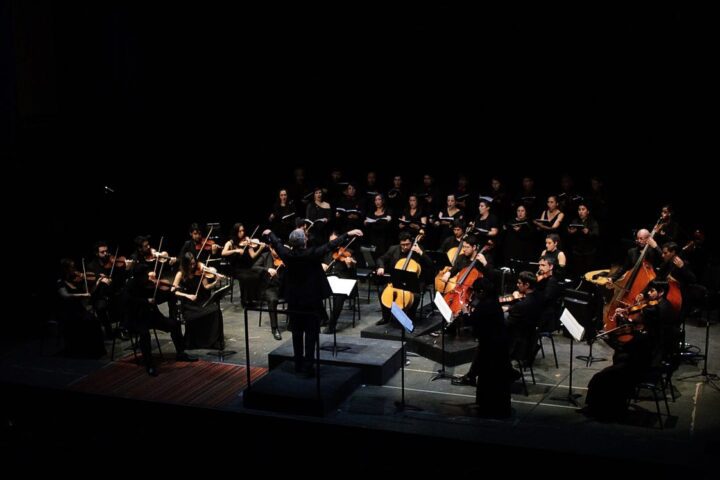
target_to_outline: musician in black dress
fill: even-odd
[[[427,217],[420,204],[416,195],[412,194],[408,197],[408,204],[399,220],[399,227],[401,231],[407,231],[414,235],[416,235],[427,226]]]
[[[315,241],[321,244],[326,242],[330,228],[330,223],[332,219],[332,211],[330,203],[324,201],[324,193],[321,187],[316,187],[313,192],[313,197],[311,202],[307,206],[305,213],[305,218],[311,221],[312,231]]]
[[[219,275],[210,281],[206,273],[198,268],[198,263],[191,252],[187,252],[182,258],[180,266],[173,283],[175,294],[181,301],[181,310],[186,325],[185,334],[186,349],[206,348],[211,349],[222,349],[224,345],[223,322],[222,313],[217,302],[205,303],[210,299],[211,291],[216,285],[219,280]]]
[[[270,318],[271,330],[273,337],[277,340],[283,340],[279,328],[277,309],[282,288],[285,271],[285,266],[280,259],[273,247],[269,245],[268,250],[263,253],[252,268],[253,272],[260,280],[260,299],[267,303]]]
[[[272,212],[268,219],[272,228],[281,238],[286,239],[295,226],[295,219],[297,216],[296,208],[293,200],[289,198],[288,194],[286,189],[281,189],[278,193],[278,197],[273,206]]]
[[[93,313],[90,304],[91,295],[90,290],[91,282],[87,282],[82,272],[76,270],[74,261],[69,259],[61,259],[60,264],[61,275],[56,284],[57,301],[56,308],[56,313],[64,341],[64,354],[71,357],[88,358],[99,358],[106,354],[101,323]]]
[[[452,236],[452,232],[453,224],[457,221],[462,221],[464,218],[464,213],[462,209],[457,206],[456,198],[454,194],[449,194],[446,198],[446,206],[437,213],[437,217],[433,220],[435,225],[439,230],[438,235],[439,242],[441,243],[448,237]]]
[[[515,217],[504,226],[505,230],[505,236],[503,242],[503,255],[507,264],[512,260],[523,263],[534,261],[536,253],[535,247],[535,233],[530,224],[526,205],[517,205]]]
[[[591,215],[589,205],[584,201],[580,201],[578,207],[578,216],[569,223],[568,228],[568,239],[570,243],[572,255],[571,272],[580,277],[587,272],[595,269],[595,260],[598,250],[598,244],[600,232],[599,224]]]
[[[265,244],[252,242],[250,238],[246,235],[245,226],[241,223],[235,223],[233,227],[231,237],[225,244],[221,254],[225,258],[229,260],[233,278],[238,279],[241,289],[241,300],[243,305],[247,305],[251,301],[257,299],[259,278],[258,274],[252,270],[252,266],[265,247]]]
[[[478,239],[480,251],[484,253],[488,258],[492,258],[491,263],[496,263],[494,259],[498,238],[500,225],[495,215],[491,212],[492,204],[490,200],[484,198],[479,200],[478,208],[479,214],[476,218],[474,224],[474,232]]]

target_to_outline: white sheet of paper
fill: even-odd
[[[585,331],[584,327],[580,325],[570,311],[566,308],[563,312],[560,318],[561,323],[565,326],[570,334],[578,341],[582,341]]]
[[[436,292],[434,299],[434,303],[438,308],[439,311],[447,323],[452,323],[452,312],[440,292]]]
[[[406,331],[411,333],[414,329],[413,323],[403,310],[394,302],[393,302],[391,306],[391,313],[405,329]]]
[[[331,288],[332,292],[336,295],[345,295],[350,296],[351,293],[357,282],[357,280],[353,279],[343,279],[336,276],[329,276],[327,278]]]

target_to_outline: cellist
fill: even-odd
[[[377,262],[378,268],[376,271],[376,276],[381,277],[385,274],[385,269],[390,270],[393,266],[398,269],[398,263],[408,257],[419,264],[423,273],[428,272],[428,275],[432,275],[433,267],[432,260],[424,253],[422,249],[417,243],[413,241],[414,236],[408,232],[401,232],[399,236],[399,244],[391,246],[385,254],[378,258]],[[413,320],[419,303],[419,297],[415,296],[414,301],[403,309],[409,316]],[[382,318],[375,325],[380,325],[389,324],[391,317],[390,308],[382,304]]]

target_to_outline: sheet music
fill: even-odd
[[[381,221],[390,221],[392,217],[388,215],[388,216],[377,218],[379,219],[367,218],[365,219],[366,223],[375,223]]]
[[[407,332],[412,333],[414,329],[413,323],[403,310],[393,301],[391,308],[391,313],[399,322],[403,326]]]
[[[283,220],[287,219],[296,215],[296,213],[291,213],[289,214],[281,217],[282,221]]]
[[[452,316],[452,312],[440,292],[437,292],[433,301],[436,306],[437,306],[439,311],[445,320],[449,325],[453,320]]]
[[[343,295],[350,296],[358,280],[352,279],[343,279],[336,276],[328,276],[327,278],[331,288],[333,295]]]
[[[582,341],[585,331],[584,327],[580,325],[570,311],[566,308],[565,308],[560,318],[561,323],[565,326],[569,333],[578,341]]]

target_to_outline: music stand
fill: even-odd
[[[446,374],[445,361],[446,354],[445,343],[446,329],[441,323],[441,367],[431,379],[431,382],[441,378],[452,378],[452,375]],[[434,302],[448,326],[449,326],[452,321],[452,312],[440,292],[436,292]]]
[[[330,321],[333,325],[332,315],[334,315],[334,310],[336,298],[338,296],[344,296],[349,298],[357,283],[357,279],[345,279],[334,276],[328,276],[327,279],[332,291],[332,294],[330,299],[331,303]],[[337,319],[334,320],[335,328],[333,328],[333,344],[331,348],[326,346],[320,347],[320,350],[332,351],[333,356],[336,356],[337,352],[349,350],[352,347],[345,345],[338,347],[337,344]],[[318,336],[318,344],[319,342],[319,334]]]
[[[401,400],[394,403],[398,412],[406,409],[415,410],[420,410],[419,407],[412,406],[405,403],[405,384],[404,377],[405,355],[405,331],[412,333],[414,329],[413,323],[402,309],[393,301],[391,308],[391,313],[402,326],[401,331]],[[408,274],[413,272],[404,272]]]
[[[219,311],[219,302],[230,290],[230,285],[226,285],[213,291],[211,295],[208,299],[202,306],[204,308],[213,303],[217,302]],[[236,351],[229,350],[225,350],[224,329],[223,321],[221,324],[221,331],[222,339],[221,348],[216,351],[211,351],[206,354],[208,355],[217,356],[219,361],[223,362],[225,357],[236,354]]]
[[[705,349],[703,355],[703,368],[700,373],[680,378],[680,380],[684,380],[697,377],[704,377],[703,382],[709,383],[713,388],[720,391],[720,387],[715,383],[720,377],[713,373],[708,373],[707,367],[709,348],[710,318],[709,293],[705,292],[704,304],[705,316],[705,326],[706,330],[705,339]]]
[[[592,356],[593,343],[597,340],[596,335],[597,329],[595,323],[596,318],[602,315],[602,310],[598,311],[594,304],[596,297],[593,293],[572,289],[564,290],[563,297],[563,304],[573,315],[576,320],[584,327],[586,332],[585,339],[589,346],[589,350],[588,355],[581,355],[574,357],[586,362],[586,367],[589,367],[594,362],[608,361],[606,358]]]
[[[577,321],[570,311],[566,308],[562,314],[560,320],[570,334],[570,353],[569,357],[570,361],[569,370],[569,380],[568,393],[566,397],[551,397],[556,400],[564,400],[578,407],[580,407],[576,399],[582,395],[578,394],[574,394],[572,390],[573,358],[573,340],[582,341],[585,333],[585,328],[577,322]]]

